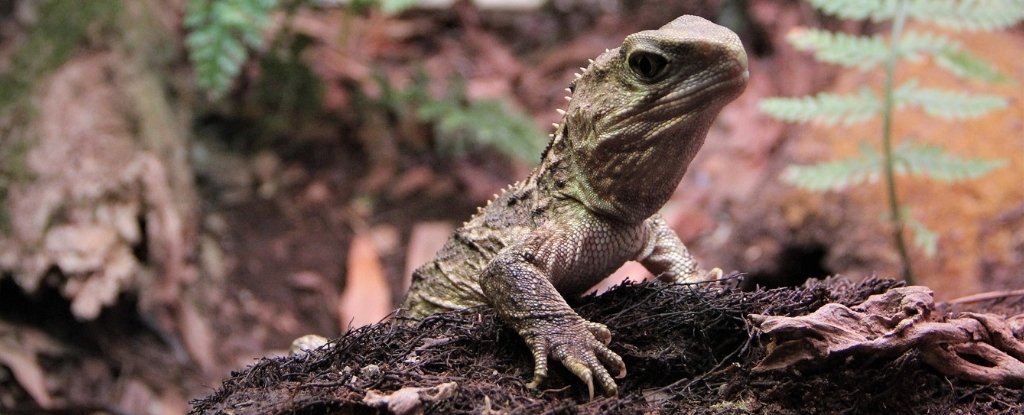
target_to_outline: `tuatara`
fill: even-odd
[[[569,104],[541,158],[541,164],[524,180],[511,185],[455,232],[432,261],[418,268],[403,307],[407,316],[420,317],[443,311],[487,304],[521,335],[533,353],[535,368],[531,387],[536,387],[546,378],[549,357],[554,357],[585,383],[592,398],[595,379],[608,395],[617,394],[617,386],[608,369],[623,377],[626,369],[621,357],[607,347],[612,335],[605,325],[584,320],[571,309],[562,296],[581,294],[630,259],[639,261],[662,281],[685,282],[714,279],[721,275],[721,270],[704,271],[657,212],[675,190],[721,108],[742,93],[748,79],[747,58],[739,38],[731,31],[697,16],[682,16],[656,30],[643,31],[627,36],[620,47],[603,52],[569,85]]]

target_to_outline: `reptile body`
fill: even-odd
[[[619,356],[607,347],[612,335],[604,325],[584,320],[570,308],[562,296],[580,295],[629,260],[639,261],[662,281],[685,282],[715,279],[721,271],[705,272],[657,212],[675,190],[721,108],[741,93],[748,78],[746,54],[735,33],[696,16],[682,16],[658,29],[628,35],[621,46],[599,55],[569,87],[569,104],[535,170],[526,179],[511,185],[455,232],[432,261],[417,269],[403,307],[411,318],[484,304],[493,306],[501,319],[516,330],[533,352],[535,367],[531,388],[539,385],[547,375],[549,357],[563,364],[586,384],[592,397],[595,379],[606,393],[615,394],[618,389],[608,370],[624,376],[626,368]]]

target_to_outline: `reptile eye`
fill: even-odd
[[[661,75],[668,63],[667,59],[660,55],[647,52],[638,51],[631,54],[628,58],[628,63],[631,70],[644,81],[653,81]]]

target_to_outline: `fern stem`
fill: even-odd
[[[914,275],[904,235],[905,223],[896,187],[895,172],[892,143],[892,129],[894,106],[894,84],[895,68],[899,55],[898,47],[906,17],[906,0],[898,0],[891,32],[889,51],[885,64],[884,95],[882,114],[884,171],[888,197],[894,242],[902,263],[902,275],[907,284],[914,285]]]

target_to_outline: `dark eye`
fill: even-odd
[[[648,81],[654,80],[661,75],[667,65],[667,59],[659,55],[653,53],[637,51],[631,54],[628,58],[628,63],[631,70],[642,79]]]

